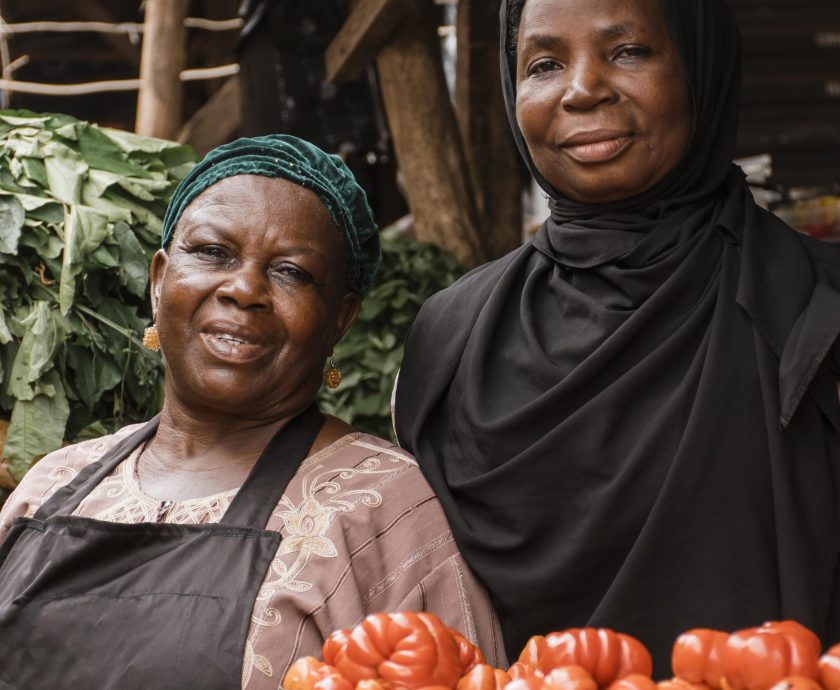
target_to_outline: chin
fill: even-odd
[[[557,187],[559,192],[576,202],[593,205],[604,205],[634,198],[649,190],[654,184],[640,185],[607,184],[602,181],[588,185],[579,185],[572,188]]]

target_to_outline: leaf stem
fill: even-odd
[[[74,304],[72,308],[96,320],[109,327],[122,335],[132,343],[137,346],[139,350],[150,357],[154,357],[154,353],[145,349],[142,345],[142,341],[129,329],[123,327],[82,304]],[[33,284],[44,292],[57,304],[58,300],[57,294],[40,283],[34,282]]]

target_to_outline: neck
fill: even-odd
[[[251,467],[269,441],[279,429],[304,410],[294,409],[278,411],[275,415],[238,417],[217,410],[201,409],[186,405],[173,396],[167,396],[162,409],[159,429],[150,444],[150,449],[159,459],[167,459],[183,468],[189,467],[193,469],[211,468],[220,464]]]

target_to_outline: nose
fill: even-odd
[[[260,265],[248,262],[244,262],[228,273],[216,290],[216,296],[220,301],[231,303],[243,310],[270,310],[272,303],[269,291],[270,290],[268,278]]]
[[[615,93],[606,73],[606,68],[600,64],[596,58],[586,57],[566,66],[567,85],[560,102],[562,106],[566,111],[589,110],[603,103],[611,102],[615,97]]]

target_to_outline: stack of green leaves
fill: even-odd
[[[403,357],[404,343],[410,327],[420,307],[428,297],[454,282],[464,272],[454,256],[433,245],[409,239],[392,230],[382,230],[382,261],[374,284],[363,302],[358,319],[335,349],[334,362],[341,371],[344,379],[334,392],[323,388],[318,402],[323,411],[340,417],[359,430],[385,438],[393,438],[390,411],[392,389]]]
[[[38,457],[59,447],[65,441],[101,435],[130,422],[147,419],[160,409],[162,361],[159,355],[143,349],[140,338],[151,319],[147,293],[148,264],[159,243],[165,205],[178,182],[194,163],[194,152],[187,146],[101,127],[63,115],[0,110],[0,373],[3,382],[0,388],[0,485],[10,489]],[[2,445],[2,432],[8,422],[6,439]]]

